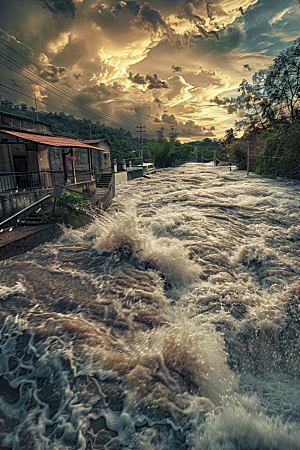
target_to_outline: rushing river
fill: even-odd
[[[86,229],[67,230],[59,240],[39,247],[28,253],[1,262],[0,407],[0,449],[33,450],[133,449],[138,450],[279,450],[300,449],[300,280],[300,237],[299,182],[267,179],[210,165],[191,163],[117,186],[117,195],[111,208],[97,217]]]

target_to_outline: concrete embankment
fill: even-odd
[[[0,260],[7,259],[13,256],[19,255],[31,250],[37,246],[50,241],[58,237],[62,234],[62,227],[57,224],[44,224],[36,226],[15,226],[0,232]],[[111,205],[115,192],[114,182],[109,187],[104,189],[94,188],[92,189],[93,197],[91,203],[104,210],[108,208]],[[85,190],[86,186],[82,186],[82,190]]]
[[[5,231],[0,234],[0,260],[6,259],[23,253],[34,248],[39,245],[52,240],[58,237],[62,234],[62,230],[60,226],[56,224],[45,224],[38,226],[22,226],[13,228],[10,230]]]

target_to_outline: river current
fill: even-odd
[[[68,230],[56,241],[38,247],[30,252],[1,262],[0,387],[0,449],[27,450],[94,450],[98,449],[167,450],[300,450],[300,310],[300,237],[299,182],[267,179],[240,171],[203,164],[189,163],[117,186],[117,194],[110,209],[101,214],[95,211],[93,222],[84,229]]]

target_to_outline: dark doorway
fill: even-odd
[[[16,180],[18,189],[19,188],[27,188],[29,187],[28,178],[28,167],[27,160],[25,156],[15,156],[13,157],[16,176]],[[21,175],[23,171],[24,173],[25,174]]]

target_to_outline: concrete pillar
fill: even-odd
[[[91,149],[89,148],[87,149],[88,163],[89,171],[90,175],[90,179],[93,180],[92,167],[92,160]]]

